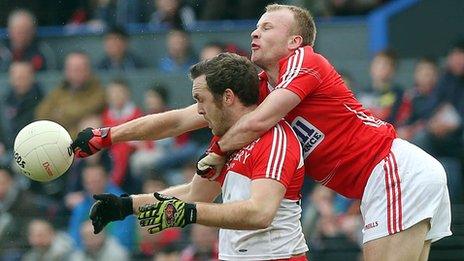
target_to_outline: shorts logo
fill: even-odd
[[[376,222],[372,222],[368,224],[367,223],[364,227],[364,230],[366,230],[374,228],[378,226],[378,221],[374,221]]]
[[[303,158],[307,158],[312,151],[321,143],[325,136],[322,132],[309,122],[301,117],[296,117],[293,121],[291,125],[296,134],[302,146],[303,152]]]

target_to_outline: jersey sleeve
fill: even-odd
[[[251,157],[252,157],[252,161],[247,161],[252,166],[249,166],[252,180],[263,178],[273,179],[280,182],[287,188],[300,165],[302,161],[301,156],[301,150],[296,138],[291,130],[289,126],[285,128],[282,124],[278,124],[265,134],[259,141],[253,149]]]
[[[284,88],[293,92],[299,96],[301,100],[302,100],[313,91],[321,84],[322,80],[320,69],[317,62],[320,58],[318,56],[312,55],[304,48],[299,48],[287,59],[285,64],[281,67],[279,84],[274,89]]]

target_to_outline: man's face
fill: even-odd
[[[257,24],[257,28],[250,34],[252,39],[251,46],[252,52],[251,59],[254,63],[264,69],[277,63],[281,59],[287,56],[292,51],[288,45],[292,39],[291,30],[292,26],[294,23],[294,17],[290,10],[285,9],[273,11],[264,13],[261,17]]]
[[[447,65],[450,71],[455,75],[460,76],[464,76],[464,50],[463,50],[456,48],[455,49],[451,51],[447,58]]]
[[[17,94],[22,95],[26,94],[31,88],[33,84],[34,80],[34,73],[33,68],[31,65],[24,63],[13,63],[10,68],[9,76],[10,78],[10,82],[14,90]]]
[[[71,85],[76,86],[81,86],[90,79],[91,73],[90,62],[87,56],[80,54],[71,54],[66,58],[65,67],[65,72],[66,78],[70,83]]]
[[[110,34],[106,36],[104,44],[105,50],[108,56],[112,58],[113,59],[118,60],[124,57],[127,48],[127,44],[126,39],[118,35],[114,34]]]
[[[24,14],[20,14],[14,18],[8,26],[9,37],[13,46],[13,48],[22,49],[26,48],[31,42],[35,34],[35,27],[33,22],[30,17]]]
[[[213,95],[210,91],[207,86],[205,74],[198,77],[193,80],[193,85],[192,94],[197,103],[198,113],[202,115],[208,123],[208,125],[214,135],[222,136],[226,132],[228,128],[227,119],[227,114],[222,106],[220,107],[215,100]]]
[[[92,167],[87,167],[83,172],[83,184],[85,189],[89,195],[100,194],[105,192],[105,188],[107,184],[107,180],[105,171],[102,167],[98,166],[90,166]]]

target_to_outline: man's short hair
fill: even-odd
[[[284,9],[288,9],[293,13],[295,22],[296,23],[293,27],[293,31],[291,33],[299,35],[303,38],[303,46],[309,45],[310,46],[314,46],[317,31],[314,20],[310,12],[306,9],[291,5],[271,4],[265,7],[266,12],[270,12]]]
[[[26,9],[15,9],[9,14],[8,19],[7,25],[9,26],[13,23],[14,19],[17,19],[17,17],[24,16],[28,17],[32,23],[35,28],[37,25],[37,20],[33,13]]]
[[[105,36],[114,35],[122,39],[127,40],[129,37],[129,35],[123,27],[119,26],[112,26],[106,31]]]
[[[192,80],[202,75],[206,75],[206,81],[209,89],[216,100],[220,100],[226,89],[231,89],[239,98],[243,105],[248,106],[257,104],[259,95],[259,82],[257,69],[250,60],[245,57],[230,53],[222,53],[217,56],[209,60],[199,62],[190,68],[190,77]]]

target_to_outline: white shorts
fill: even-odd
[[[363,235],[363,243],[403,231],[425,219],[431,219],[431,227],[425,239],[435,241],[452,234],[450,230],[451,218],[450,203],[445,171],[441,163],[418,147],[402,139],[395,139],[389,155],[375,166],[368,180],[361,202],[361,212],[364,220]]]

